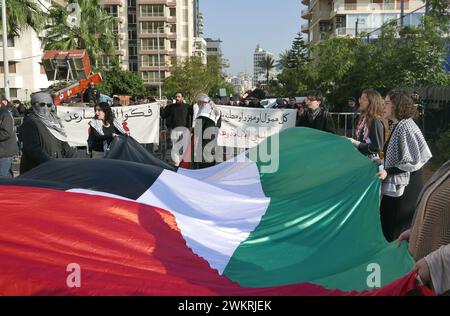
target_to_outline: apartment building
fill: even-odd
[[[10,96],[12,100],[17,99],[24,101],[29,101],[31,93],[47,88],[52,84],[47,79],[45,72],[41,63],[41,59],[43,52],[39,38],[37,33],[31,29],[27,29],[18,37],[12,38],[8,38],[7,46],[7,50]],[[3,41],[0,36],[0,93],[4,94],[4,83],[3,74],[4,70]],[[64,4],[63,0],[56,0],[50,1],[41,0],[39,3],[44,11],[48,9],[54,3]]]
[[[253,57],[253,64],[254,68],[253,75],[253,82],[256,86],[261,87],[265,87],[267,84],[266,70],[261,67],[260,66],[261,61],[265,59],[268,55],[272,57],[275,56],[271,53],[265,50],[258,44],[254,52]]]
[[[400,18],[402,11],[405,17],[404,20],[404,25],[417,25],[425,12],[425,3],[420,0],[314,0],[301,0],[301,2],[306,8],[301,11],[301,16],[306,22],[301,26],[301,31],[306,34],[305,38],[305,42],[312,45],[319,43],[328,34],[332,34],[338,36],[353,36],[374,31],[382,26],[385,22]]]
[[[139,73],[145,84],[157,90],[168,75],[171,62],[174,58],[185,58],[197,54],[202,55],[202,51],[205,47],[203,42],[194,36],[203,34],[203,18],[199,10],[198,0],[102,0],[103,4],[110,14],[118,18],[118,23],[116,30],[118,34],[117,52],[123,68]]]

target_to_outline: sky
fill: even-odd
[[[300,30],[301,24],[307,22],[301,19],[301,11],[304,7],[299,0],[200,0],[200,10],[204,16],[204,37],[209,37],[215,39],[219,38],[223,41],[222,45],[223,57],[229,61],[230,67],[225,71],[233,76],[242,71],[246,71],[251,75],[253,70],[253,53],[258,43],[266,50],[274,54],[276,60],[282,51],[290,48],[293,40]]]

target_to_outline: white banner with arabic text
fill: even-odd
[[[160,106],[156,103],[124,107],[113,107],[112,109],[117,120],[121,123],[125,123],[129,130],[132,137],[142,144],[159,143],[159,136]],[[68,141],[71,146],[86,146],[88,137],[89,121],[95,116],[94,108],[86,107],[77,107],[57,106],[58,114],[66,130]]]
[[[249,108],[230,106],[226,106],[218,105],[217,107],[222,111],[222,124],[219,132],[218,145],[221,146],[243,148],[251,148],[257,145],[267,138],[285,129],[295,127],[296,121],[297,111],[290,109],[269,109]]]

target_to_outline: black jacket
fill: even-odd
[[[307,109],[297,120],[296,126],[302,127],[306,127],[320,130],[332,133],[336,133],[334,122],[329,112],[321,108],[320,113],[313,120],[312,114]]]
[[[76,154],[76,149],[69,146],[69,143],[61,141],[54,137],[44,124],[32,114],[30,114],[25,118],[23,123],[19,129],[19,136],[23,144],[23,153],[21,158],[20,171],[21,174],[28,171],[53,158],[73,158]]]
[[[113,125],[115,124],[111,124],[109,128],[107,128],[103,127],[103,131],[104,135],[102,135],[94,128],[90,127],[89,133],[92,140],[92,144],[89,149],[89,151],[105,152],[104,151],[104,141],[107,141],[108,146],[110,145],[113,140],[113,133],[117,134],[118,135],[122,135],[122,133]]]
[[[83,95],[83,101],[87,103],[94,101],[97,103],[99,102],[100,98],[100,91],[96,88],[94,88],[88,87],[85,91]]]
[[[1,107],[0,110],[0,158],[7,158],[12,156],[18,153],[18,148],[17,141],[14,124],[14,120],[10,112],[5,107]]]
[[[374,155],[383,152],[386,140],[385,137],[386,132],[385,127],[382,121],[378,118],[374,118],[369,126],[368,132],[368,136],[371,142],[370,144],[365,143],[363,134],[356,135],[358,141],[362,143],[358,146],[358,150],[363,154],[367,156]]]
[[[189,122],[190,106],[184,103],[174,103],[169,105],[165,108],[161,109],[161,117],[166,120],[166,124],[167,128],[172,129],[179,127],[184,127],[189,128],[190,126]]]

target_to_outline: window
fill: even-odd
[[[129,46],[129,55],[132,56],[137,56],[137,46]]]
[[[138,63],[134,61],[129,63],[129,67],[130,71],[137,72],[138,70]]]
[[[171,49],[176,49],[176,41],[174,40],[170,42],[170,45]]]
[[[158,39],[156,38],[146,38],[141,40],[141,50],[161,50],[165,49],[164,41],[165,40],[160,38],[159,41],[159,46],[158,43]]]
[[[345,10],[356,10],[357,8],[357,1],[355,0],[345,0],[345,5],[344,3]]]
[[[140,5],[140,15],[143,17],[153,17],[164,16],[164,5],[158,5],[146,4],[142,4],[144,5]]]
[[[404,0],[404,10],[409,10],[409,0]],[[401,0],[396,0],[396,9],[399,10],[401,9]]]
[[[44,74],[46,74],[45,69],[42,63],[38,63],[40,64],[40,74],[46,75]]]
[[[18,98],[18,88],[9,88],[10,96],[11,99],[16,98]],[[5,93],[5,92],[4,88],[0,88],[0,94],[4,95]]]
[[[171,17],[175,17],[176,15],[176,8],[170,8],[170,15]]]
[[[104,5],[104,8],[110,16],[117,17],[118,17],[118,6],[116,5]]]
[[[14,38],[8,37],[8,47],[14,47],[15,45],[15,43]],[[3,37],[0,37],[0,47],[3,47]]]
[[[165,72],[163,71],[160,72],[156,71],[146,71],[142,72],[142,78],[145,84],[146,83],[159,83],[160,81],[165,79]],[[159,73],[161,73],[161,80],[158,80],[159,76]]]
[[[8,72],[11,74],[15,74],[16,72],[16,66],[17,62],[8,62],[9,67],[8,68]],[[0,62],[0,73],[4,74],[4,63],[2,62]]]
[[[142,55],[141,58],[141,67],[149,67],[164,66],[165,64],[165,56],[159,56],[160,60],[160,63],[158,63],[158,55]]]
[[[163,26],[164,28],[164,22],[155,22],[145,21],[140,23],[141,29],[141,33],[146,34],[156,34],[158,31],[158,29],[160,33],[164,33]]]
[[[176,33],[176,28],[177,30],[176,25],[177,24],[171,24],[170,27],[170,32],[172,33]]]
[[[128,24],[136,24],[136,14],[128,14]]]
[[[136,0],[128,0],[128,7],[136,7]]]
[[[137,38],[137,30],[129,30],[128,33],[129,40],[136,40]]]

